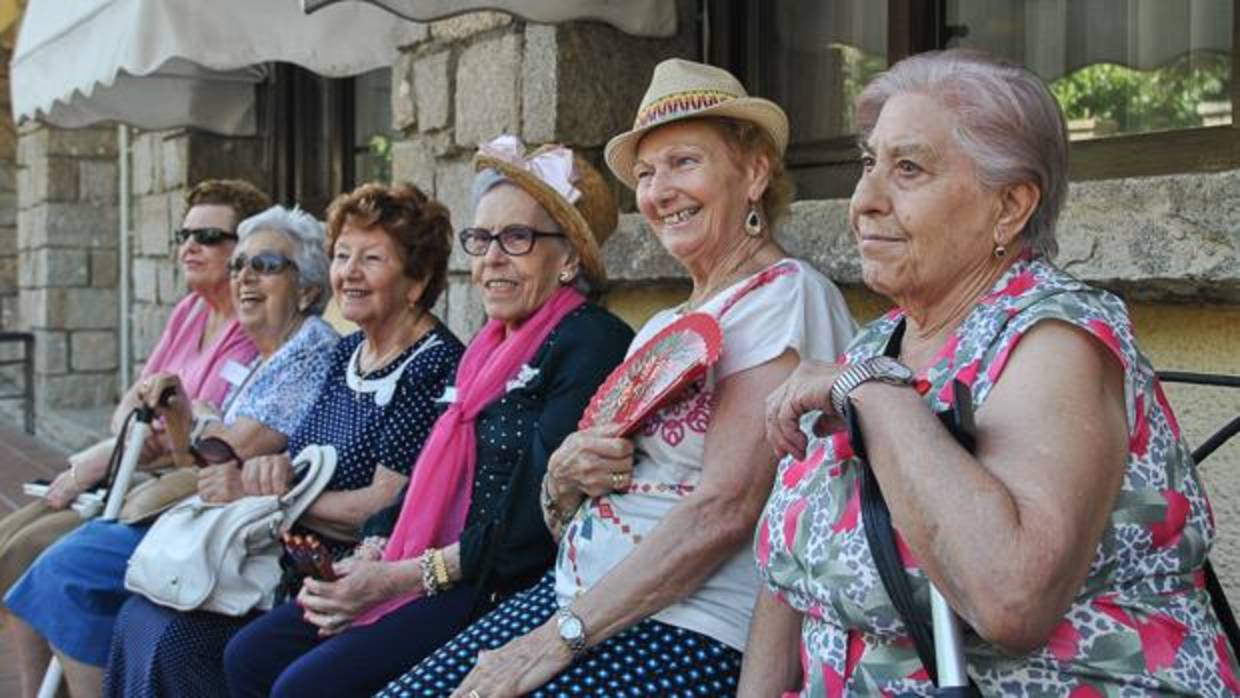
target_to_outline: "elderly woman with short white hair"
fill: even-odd
[[[1214,530],[1205,493],[1150,362],[1139,349],[1123,301],[1073,278],[1054,265],[1055,223],[1067,191],[1067,140],[1063,115],[1045,83],[1026,69],[972,51],[946,51],[907,58],[866,86],[856,104],[863,168],[848,211],[866,284],[899,306],[861,330],[839,365],[806,361],[768,402],[768,438],[785,457],[759,527],[754,550],[766,587],[757,603],[740,691],[745,696],[933,695],[934,643],[928,627],[930,582],[964,619],[967,671],[983,695],[1161,695],[1236,696],[1240,691],[1237,668],[1201,580]],[[966,414],[965,401],[976,409],[975,449],[963,447],[935,413]],[[824,429],[811,434],[800,427],[811,420]],[[800,419],[816,409],[823,419]]]
[[[329,368],[327,358],[339,337],[318,315],[330,297],[323,225],[307,213],[276,206],[243,221],[238,227],[238,241],[228,261],[232,300],[240,325],[258,349],[258,356],[219,415],[207,403],[198,403],[194,435],[202,439],[213,437],[227,443],[226,455],[240,459],[281,451],[312,403],[308,400]],[[138,522],[90,521],[49,548],[14,586],[6,600],[13,612],[47,639],[64,666],[73,696],[98,694],[116,614],[130,595],[123,583],[127,561],[150,527],[150,518]],[[138,398],[151,403],[167,386],[174,389],[173,399],[159,412],[170,421],[189,422],[191,404],[186,390],[177,374],[155,373],[139,381]],[[232,482],[239,482],[238,461],[207,463],[198,472],[198,492],[209,500]]]

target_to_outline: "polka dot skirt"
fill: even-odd
[[[557,677],[530,695],[539,697],[598,696],[730,696],[735,694],[743,657],[737,650],[697,633],[648,619],[591,649]],[[548,574],[536,586],[509,599],[378,694],[383,698],[418,698],[449,695],[472,668],[480,650],[496,648],[548,621],[558,609],[554,592],[554,577]]]

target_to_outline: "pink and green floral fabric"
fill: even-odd
[[[1038,322],[1055,319],[1079,327],[1107,347],[1123,366],[1130,450],[1122,488],[1082,589],[1045,646],[1023,657],[1008,656],[971,633],[965,638],[969,669],[985,696],[1142,696],[1159,695],[1240,696],[1240,671],[1211,608],[1201,568],[1214,535],[1212,515],[1189,451],[1148,359],[1138,350],[1124,304],[1118,298],[1083,284],[1040,258],[1021,258],[964,321],[923,376],[932,386],[925,398],[934,411],[948,407],[952,378],[970,385],[975,406],[981,408],[1020,338]],[[754,541],[758,565],[767,584],[782,600],[803,614],[801,658],[804,680],[801,696],[928,695],[932,688],[903,624],[882,586],[865,538],[860,510],[859,466],[845,432],[812,438],[805,460],[784,459]],[[903,315],[898,309],[863,328],[846,353],[849,362],[880,354]],[[897,540],[918,605],[928,610],[928,581],[902,540]],[[961,512],[960,525],[971,525],[967,512]]]

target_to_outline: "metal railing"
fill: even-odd
[[[34,411],[34,335],[28,332],[2,331],[0,335],[0,345],[16,343],[20,343],[23,347],[23,354],[21,358],[15,359],[0,358],[0,368],[18,365],[22,366],[22,383],[20,392],[0,393],[0,399],[8,399],[21,398],[24,402],[24,426],[26,433],[35,434]]]

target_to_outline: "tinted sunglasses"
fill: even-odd
[[[240,274],[247,266],[251,270],[261,275],[274,275],[282,272],[289,268],[297,269],[297,264],[287,257],[279,253],[271,251],[264,251],[251,256],[241,253],[235,255],[228,262],[229,273],[235,276]]]
[[[235,241],[239,238],[235,233],[216,227],[208,227],[204,228],[180,228],[174,231],[174,236],[177,241],[178,245],[184,244],[191,236],[198,245],[211,246],[220,244],[225,241]]]
[[[486,229],[474,227],[461,230],[459,234],[459,241],[465,252],[472,256],[482,256],[486,254],[492,241],[496,241],[503,252],[511,256],[521,256],[529,253],[533,248],[536,239],[542,237],[566,237],[563,233],[543,232],[528,226],[515,224],[505,227],[495,234]]]
[[[221,438],[212,436],[200,439],[190,446],[188,451],[195,465],[199,467],[205,467],[235,461],[240,468],[242,462],[230,444]]]

